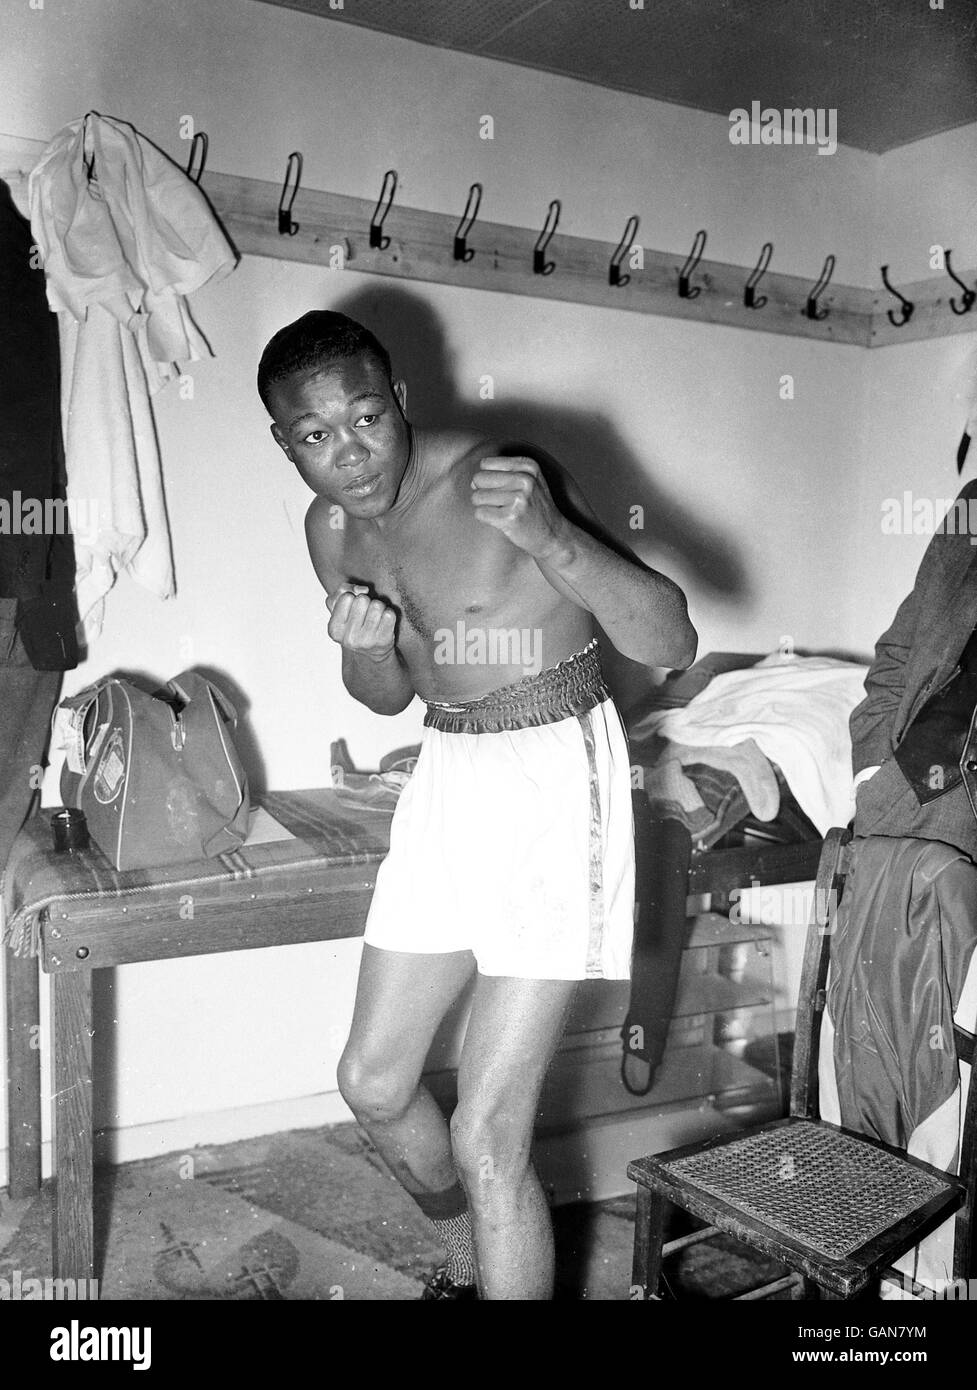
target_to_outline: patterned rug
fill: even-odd
[[[98,1173],[96,1204],[96,1243],[101,1299],[178,1300],[223,1299],[246,1300],[413,1299],[420,1294],[420,1282],[441,1256],[429,1224],[379,1163],[352,1125],[290,1133],[131,1164]],[[0,1276],[19,1268],[22,1279],[50,1275],[50,1202],[47,1190],[25,1210],[14,1236],[0,1254]]]

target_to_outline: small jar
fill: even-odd
[[[90,837],[84,812],[76,808],[64,808],[55,812],[51,817],[51,822],[55,852],[68,852],[87,849],[90,845]]]

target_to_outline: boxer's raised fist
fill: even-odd
[[[374,660],[384,660],[394,648],[397,615],[395,610],[379,599],[370,599],[368,589],[364,585],[343,584],[327,597],[327,607],[331,613],[327,631],[330,637],[346,649],[369,657]]]

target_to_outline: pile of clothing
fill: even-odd
[[[650,706],[632,713],[627,721],[631,758],[641,769],[643,790],[635,792],[635,839],[638,910],[635,926],[630,999],[622,1030],[622,1082],[632,1094],[648,1095],[664,1055],[687,933],[686,911],[688,874],[693,849],[708,849],[751,816],[758,827],[777,825],[770,838],[793,842],[815,839],[850,818],[851,770],[849,716],[862,697],[866,667],[829,658],[776,654],[761,659],[741,654],[711,654],[655,692]]]
[[[715,675],[715,659],[707,657],[687,674],[702,688],[685,704],[678,707],[648,709],[627,722],[632,759],[642,767],[644,788],[656,817],[676,819],[687,827],[697,848],[708,848],[748,814],[762,822],[772,822],[781,811],[783,785],[819,835],[850,819],[851,747],[847,720],[861,699],[866,667],[825,657],[804,657],[776,653],[734,670],[723,662]]]

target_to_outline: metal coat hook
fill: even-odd
[[[971,437],[968,430],[964,429],[958,446],[956,458],[957,464],[958,474],[962,472],[971,444]]]
[[[369,234],[369,244],[371,248],[385,250],[390,244],[390,237],[383,235],[382,230],[385,219],[392,205],[397,186],[397,172],[392,169],[385,172],[380,195],[370,223]]]
[[[285,179],[278,208],[278,234],[294,236],[299,229],[299,224],[292,220],[291,212],[301,179],[303,160],[300,152],[294,150],[288,157]],[[289,187],[293,177],[295,186]]]
[[[692,248],[679,274],[678,295],[684,299],[693,299],[701,293],[701,287],[690,288],[690,278],[700,261],[706,244],[707,234],[705,230],[701,230],[696,233]]]
[[[625,287],[630,281],[630,274],[621,275],[621,263],[630,250],[638,231],[639,219],[638,215],[632,215],[628,221],[623,235],[612,257],[609,267],[609,284],[613,287]]]
[[[469,262],[474,258],[475,250],[467,247],[467,237],[477,217],[480,206],[483,190],[482,185],[476,182],[471,185],[464,212],[455,232],[453,255],[456,261]]]
[[[830,281],[835,265],[835,257],[832,253],[826,257],[819,279],[809,293],[807,299],[804,312],[809,319],[819,321],[825,319],[830,311],[826,308],[822,310],[818,310],[818,300]]]
[[[768,297],[764,295],[757,297],[756,292],[756,287],[769,266],[774,248],[772,242],[765,242],[755,267],[751,273],[745,286],[743,299],[745,307],[757,310],[761,309],[768,301]]]
[[[561,210],[561,204],[559,200],[552,200],[549,205],[546,220],[534,247],[533,258],[533,274],[548,275],[555,270],[555,263],[546,261],[545,256],[546,250],[558,224]]]
[[[952,269],[950,258],[952,251],[948,248],[945,252],[945,265],[947,272],[954,281],[963,291],[961,307],[957,307],[956,301],[952,296],[949,301],[950,307],[953,313],[959,316],[969,312],[977,299],[977,292],[967,286]]]
[[[196,132],[192,139],[186,171],[187,176],[199,185],[206,163],[209,146],[208,135],[204,132]],[[199,150],[199,168],[193,173],[193,166]]]
[[[91,132],[89,120],[92,115],[97,116],[98,112],[90,111],[85,114],[83,122],[82,160],[88,182],[97,181],[95,169],[95,158],[94,149],[90,149],[91,143]]]
[[[899,311],[887,310],[887,316],[891,324],[896,327],[904,326],[911,319],[915,305],[899,292],[890,282],[888,276],[888,265],[883,265],[881,269],[881,276],[886,289],[900,301],[900,307]]]

